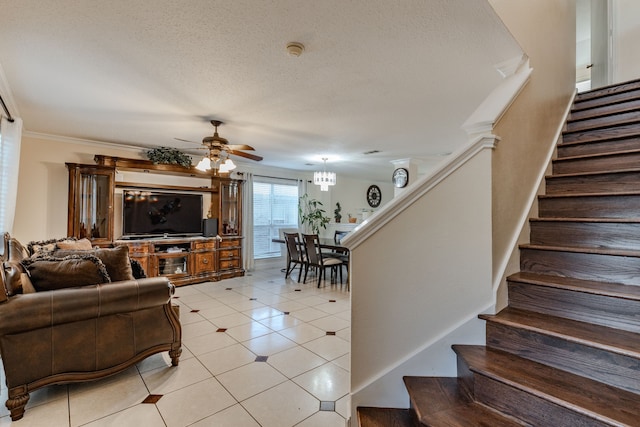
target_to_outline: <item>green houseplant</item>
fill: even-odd
[[[336,203],[336,208],[334,211],[334,218],[336,223],[340,223],[341,221],[342,216],[341,213],[341,206],[339,202]]]
[[[155,164],[176,164],[186,168],[190,167],[192,163],[191,157],[174,148],[168,147],[160,147],[152,149],[146,151],[147,158]]]
[[[326,229],[326,225],[330,222],[330,218],[325,215],[326,211],[322,209],[323,203],[315,199],[310,199],[307,193],[299,198],[298,211],[301,225],[308,225],[314,234],[318,234],[321,227]]]

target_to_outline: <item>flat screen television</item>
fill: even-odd
[[[179,236],[202,235],[202,228],[203,196],[199,194],[142,190],[123,190],[123,237],[140,237]]]

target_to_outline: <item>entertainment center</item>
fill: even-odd
[[[96,246],[127,246],[131,257],[141,264],[148,277],[167,276],[177,285],[219,280],[244,275],[242,259],[242,215],[241,196],[243,181],[221,176],[214,171],[202,172],[192,166],[188,168],[177,165],[155,164],[151,161],[96,155],[94,164],[66,163],[69,173],[68,235],[78,238],[87,238]],[[157,178],[169,176],[170,183],[153,182],[153,175]],[[135,177],[130,181],[115,178],[128,172]],[[175,185],[179,178],[192,181],[184,185]]]

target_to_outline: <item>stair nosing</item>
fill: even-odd
[[[619,355],[635,358],[640,360],[640,348],[636,350],[629,348],[624,348],[609,344],[567,334],[507,319],[501,318],[498,314],[494,315],[482,314],[478,317],[488,322],[497,323],[539,333],[544,335],[562,339],[566,341],[602,350]],[[629,334],[640,338],[640,334],[632,332],[609,327],[551,315],[545,314],[544,317],[555,319],[556,324],[561,324],[588,325],[593,330],[599,331],[603,333],[609,331],[625,335]],[[517,312],[514,314],[525,313],[536,313],[528,310],[508,308],[509,313]]]
[[[629,139],[635,139],[640,137],[640,135],[621,135],[619,136],[613,136],[609,138],[597,139],[587,139],[587,138],[574,141],[562,141],[557,144],[557,148],[564,148],[576,146],[581,145],[585,145],[599,143],[603,143],[621,141]]]
[[[622,87],[627,85],[638,84],[640,83],[640,79],[634,79],[623,82],[614,83],[585,91],[576,94],[574,103],[606,97],[612,95],[612,93],[596,94],[598,92],[618,87]],[[618,92],[613,92],[613,94],[627,93],[628,92],[640,89],[640,87],[634,87],[632,88],[627,88]],[[593,95],[591,97],[588,95]],[[584,97],[586,99],[581,99]]]

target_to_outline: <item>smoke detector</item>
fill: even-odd
[[[289,42],[286,47],[287,51],[291,57],[292,56],[299,57],[302,53],[304,50],[304,46],[302,43],[296,42]]]

